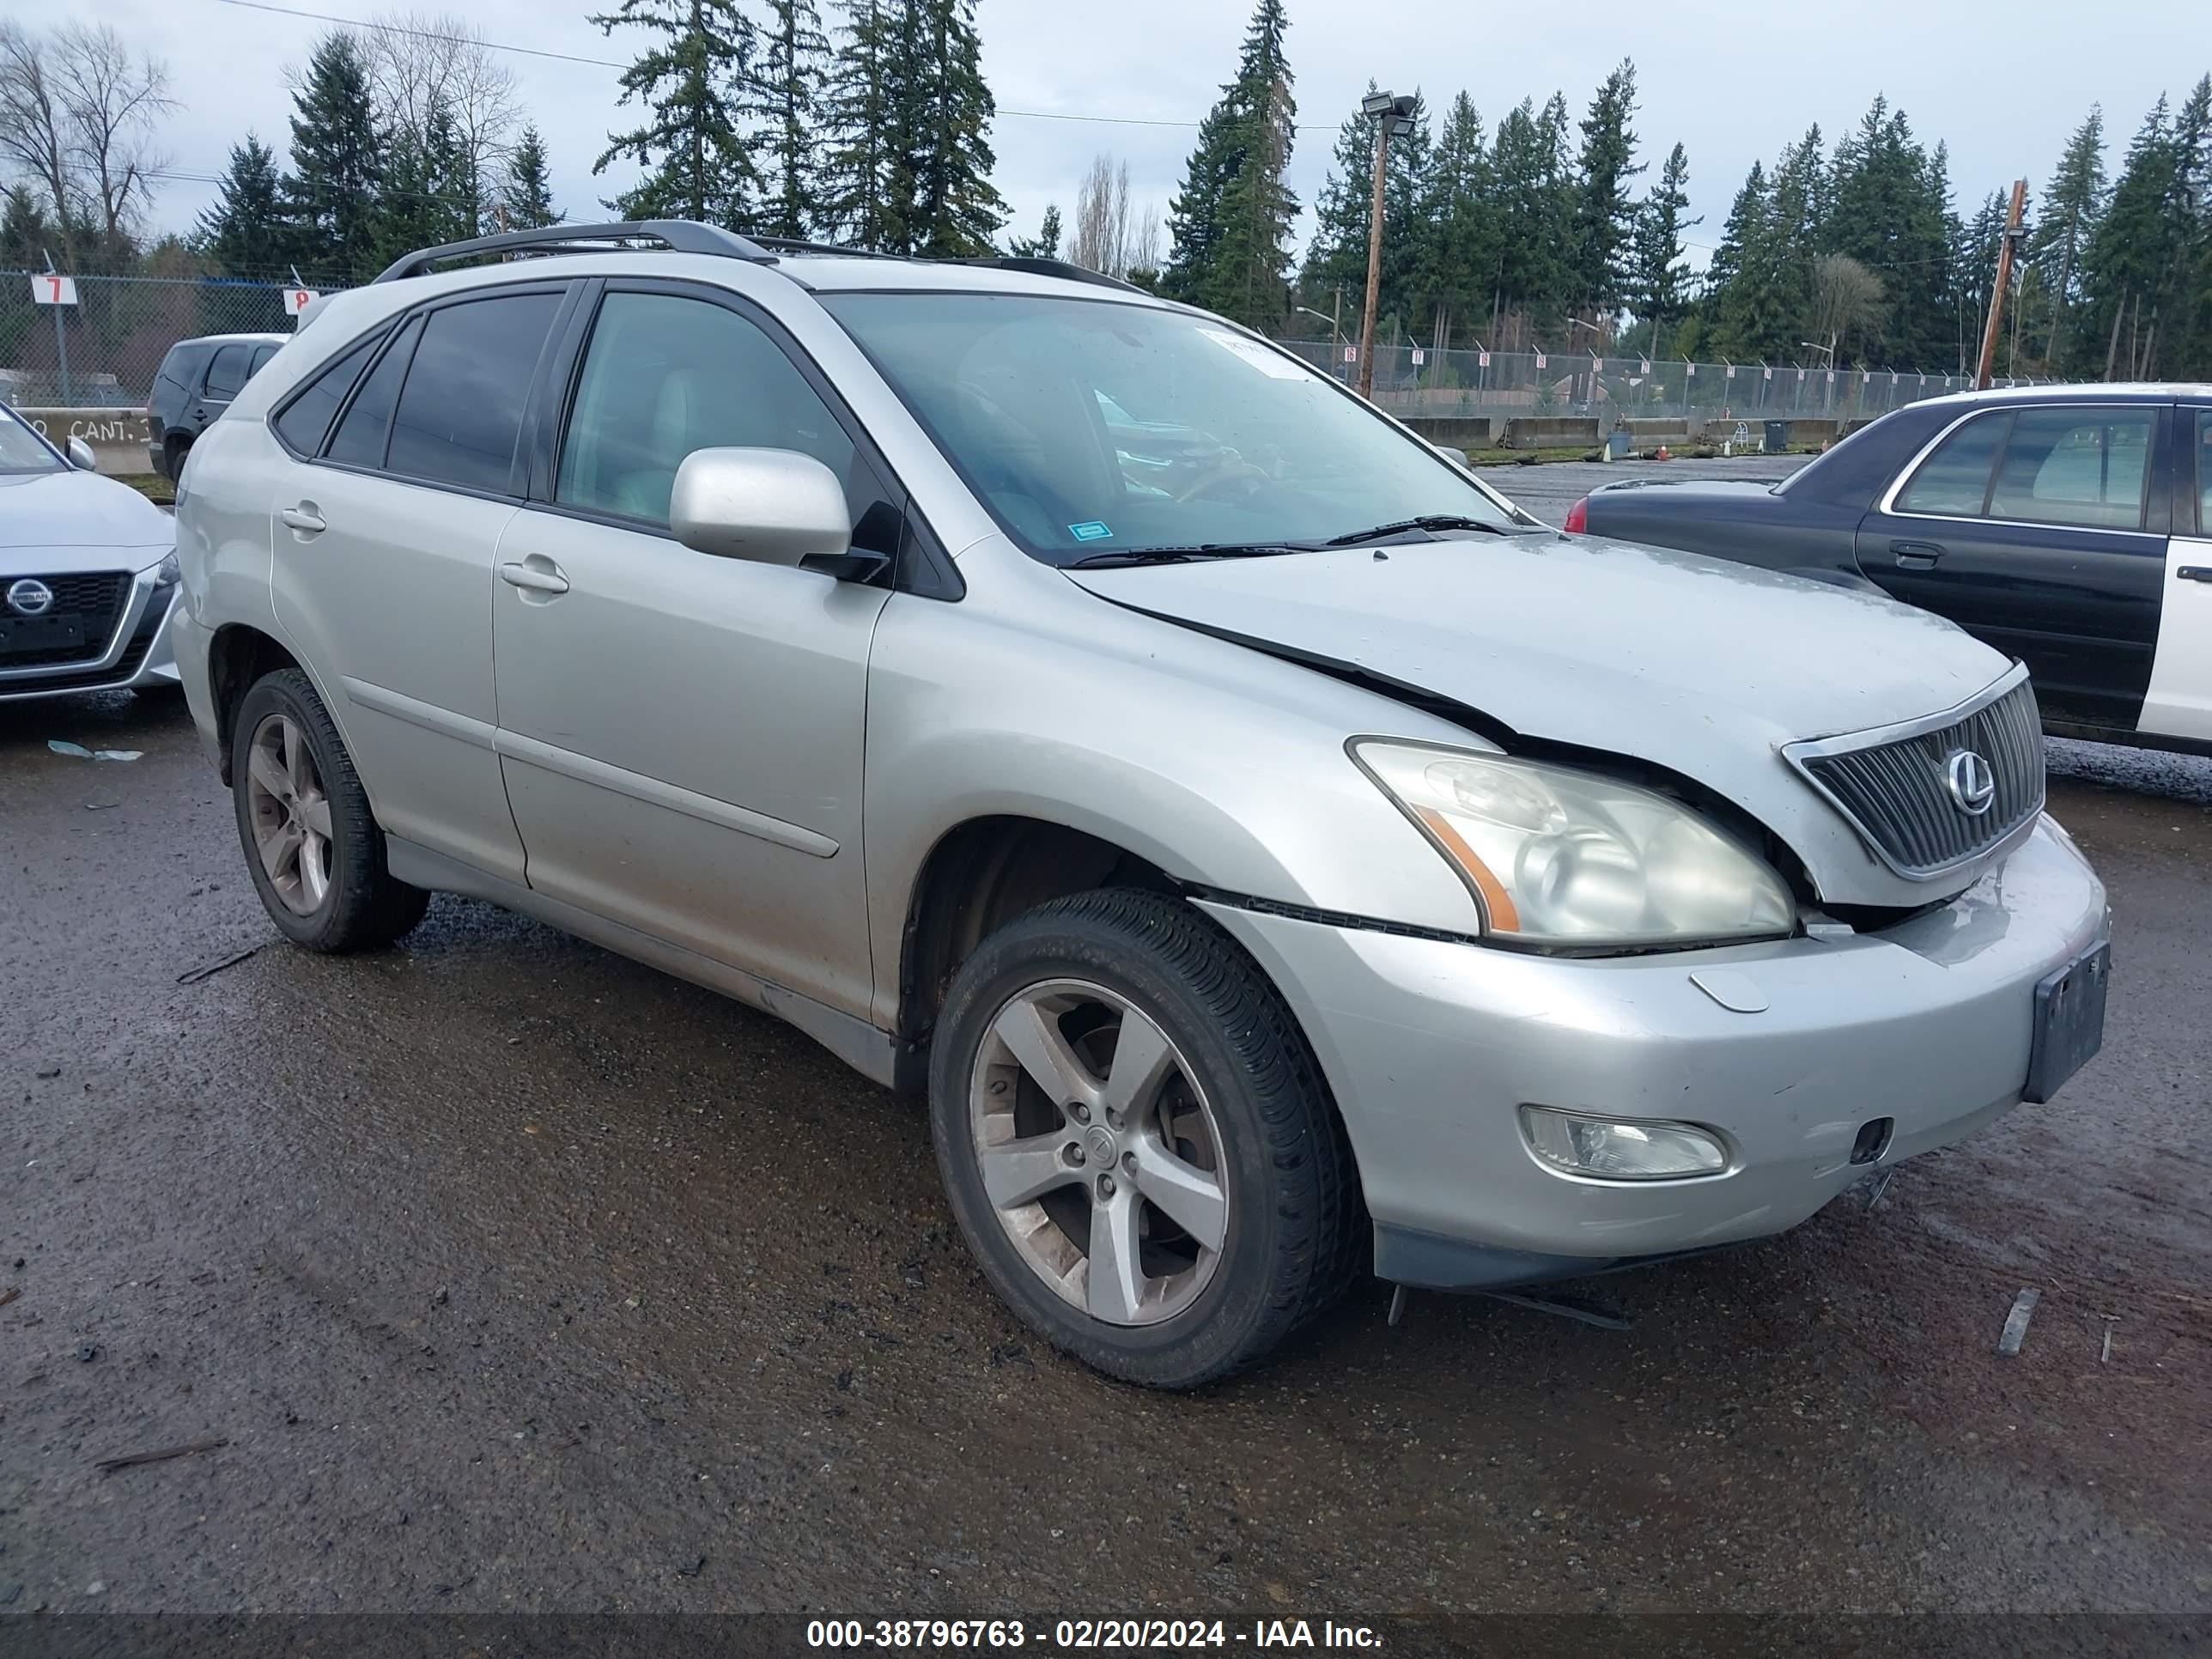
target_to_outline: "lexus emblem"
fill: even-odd
[[[1964,749],[1953,752],[1946,764],[1946,776],[1948,791],[1958,809],[1970,816],[1980,817],[1990,810],[1996,794],[1996,781],[1990,763],[1977,751]]]
[[[53,592],[45,583],[33,578],[23,578],[15,581],[7,588],[5,596],[9,608],[19,615],[27,617],[41,617],[51,608],[54,601]]]

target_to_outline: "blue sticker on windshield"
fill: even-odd
[[[1113,533],[1106,524],[1095,520],[1067,526],[1069,533],[1081,543],[1110,538]]]

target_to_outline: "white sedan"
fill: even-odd
[[[128,486],[97,475],[91,450],[78,438],[59,451],[13,410],[0,404],[0,702],[101,690],[167,688],[179,681],[166,629],[178,580],[173,518]]]

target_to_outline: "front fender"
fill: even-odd
[[[1479,930],[1480,913],[1459,878],[1344,752],[1347,737],[1370,732],[1468,746],[1482,740],[1450,722],[1308,669],[1127,611],[1089,595],[1041,565],[1030,588],[1037,607],[1009,606],[1000,583],[975,581],[975,551],[963,556],[971,596],[957,605],[901,596],[884,609],[871,660],[865,828],[878,1024],[896,1017],[898,948],[916,884],[933,848],[960,825],[984,817],[1019,817],[1077,829],[1145,859],[1176,879],[1200,888],[1457,933]]]

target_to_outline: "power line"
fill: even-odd
[[[222,3],[279,15],[414,38],[443,44],[463,45],[567,63],[625,70],[632,66],[625,62],[487,40],[471,36],[450,34],[397,23],[373,21],[268,3],[264,0],[221,0]],[[1000,106],[994,112],[1000,116],[1018,118],[1190,129],[1200,126],[1200,121],[1017,109]],[[1334,131],[1333,126],[1304,123],[1294,130],[1310,131]]]

